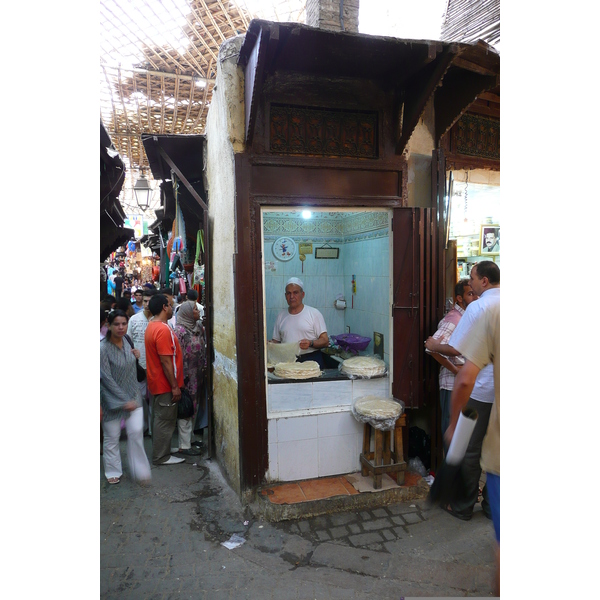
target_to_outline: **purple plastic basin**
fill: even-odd
[[[361,336],[356,334],[348,333],[350,334],[342,334],[334,336],[336,343],[341,347],[348,351],[357,352],[363,350],[368,346],[371,339],[370,337]]]

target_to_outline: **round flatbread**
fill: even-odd
[[[363,356],[357,356],[345,360],[342,364],[341,371],[344,373],[361,377],[371,377],[384,374],[386,371],[386,366],[384,361],[373,357]]]
[[[392,399],[370,395],[357,399],[354,404],[354,410],[359,414],[370,419],[383,420],[392,419],[396,419],[401,415],[403,410],[401,404]]]
[[[321,376],[321,371],[318,363],[314,361],[307,361],[305,362],[301,362],[279,363],[275,365],[274,374],[279,377],[287,379],[307,379]]]

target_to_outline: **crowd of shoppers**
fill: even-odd
[[[198,302],[198,294],[192,288],[189,299],[185,295],[174,298],[169,288],[158,289],[150,282],[138,286],[133,290],[121,287],[117,292],[114,278],[107,277],[107,290],[114,290],[115,294],[107,294],[101,302],[100,338],[101,342],[101,446],[105,475],[109,484],[118,484],[123,475],[119,445],[123,429],[127,437],[127,454],[130,476],[143,485],[151,480],[149,460],[144,447],[144,436],[152,437],[152,464],[157,465],[182,464],[186,460],[174,454],[200,455],[202,443],[193,439],[193,432],[207,426],[205,402],[199,402],[206,368],[206,334],[202,324],[203,308]],[[194,403],[194,416],[178,420],[177,410],[182,388],[190,394]],[[170,447],[174,431],[178,430],[178,446]],[[138,376],[138,364],[146,375],[141,382]]]

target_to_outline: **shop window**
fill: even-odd
[[[304,285],[304,304],[318,309],[323,315],[330,339],[338,334],[351,333],[370,338],[367,347],[358,352],[362,355],[376,355],[379,351],[386,364],[390,365],[391,334],[390,301],[391,296],[390,277],[391,211],[386,209],[374,210],[311,210],[309,216],[300,209],[282,211],[275,208],[264,208],[262,212],[263,252],[263,274],[265,341],[272,340],[276,316],[288,307],[285,295],[286,282],[292,277],[300,278]],[[316,385],[323,381],[338,381],[340,377],[338,367],[348,353],[335,354],[335,347],[330,354],[324,354],[325,370]],[[268,373],[268,383],[274,382],[273,373]]]
[[[450,191],[450,215],[449,238],[457,240],[458,278],[468,277],[473,263],[483,260],[492,260],[499,264],[500,258],[501,234],[500,190],[498,174],[487,172],[481,174],[477,172],[461,171],[452,173]]]

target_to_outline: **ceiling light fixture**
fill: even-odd
[[[140,209],[144,212],[148,209],[150,205],[150,201],[152,194],[152,189],[146,176],[142,171],[139,178],[136,182],[134,186],[134,192],[137,203]]]

